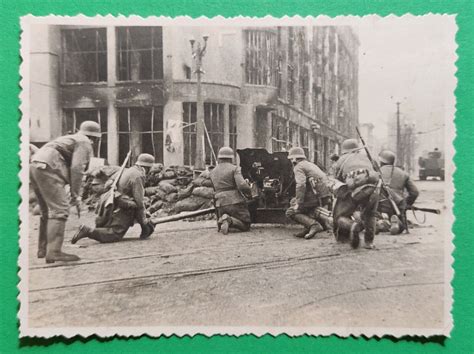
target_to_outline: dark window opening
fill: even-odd
[[[100,124],[101,130],[101,136],[97,144],[93,147],[94,151],[94,156],[107,159],[107,108],[102,108],[98,109],[94,108],[88,108],[84,109],[64,109],[63,121],[62,128],[63,134],[73,134],[79,131],[80,125],[85,121],[94,121]]]
[[[246,79],[246,83],[256,85],[277,86],[277,81],[276,77],[278,72],[277,65],[277,36],[274,32],[262,30],[245,30],[246,50],[245,71]]]
[[[184,151],[184,165],[191,166],[195,164],[196,158],[196,136],[197,106],[195,102],[183,102],[183,129]]]
[[[117,27],[117,44],[118,46],[117,55],[118,80],[122,81],[156,80],[163,78],[163,50],[162,27]]]
[[[288,146],[288,137],[287,120],[275,114],[272,114],[272,152],[286,151]]]
[[[208,103],[204,103],[204,112],[205,124],[208,133],[211,147],[206,137],[206,145],[205,158],[206,164],[214,165],[218,164],[214,157],[214,153],[217,156],[219,149],[224,146],[224,104]]]
[[[235,105],[229,105],[229,144],[232,149],[236,152],[237,146],[237,135],[238,137],[237,130],[237,110]]]
[[[86,29],[68,29],[62,30],[63,66],[63,81],[67,83],[80,82],[103,82],[107,81],[107,51],[106,28],[88,28]]]
[[[133,164],[136,160],[139,154],[144,153],[152,154],[157,162],[163,163],[163,106],[155,106],[151,107],[142,107],[118,108],[119,127],[119,160],[123,161],[131,148],[132,152],[129,165]]]

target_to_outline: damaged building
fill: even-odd
[[[345,26],[282,27],[206,27],[146,26],[133,27],[111,26],[67,26],[33,25],[30,47],[30,141],[40,145],[62,134],[76,131],[83,120],[93,120],[100,123],[103,133],[95,154],[113,164],[118,164],[131,148],[133,159],[143,152],[154,154],[157,160],[167,165],[193,165],[196,157],[197,83],[195,72],[196,64],[191,54],[190,38],[202,42],[203,35],[208,36],[206,53],[202,60],[203,71],[201,89],[204,119],[210,142],[206,139],[205,152],[207,164],[215,164],[210,144],[215,151],[226,144],[234,148],[263,147],[270,152],[283,151],[295,146],[304,148],[310,159],[325,167],[330,164],[329,155],[337,153],[343,140],[354,135],[354,128],[358,123],[358,39],[352,28]]]

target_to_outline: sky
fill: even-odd
[[[397,100],[401,102],[400,109],[402,118],[415,124],[421,150],[431,149],[437,145],[443,146],[443,141],[445,115],[452,120],[452,112],[447,112],[447,108],[453,107],[453,103],[450,99],[455,82],[454,75],[455,28],[453,19],[438,14],[421,17],[401,18],[364,18],[356,28],[360,39],[359,56],[359,119],[361,123],[369,122],[375,124],[375,132],[380,141],[395,133],[389,125],[394,124]]]

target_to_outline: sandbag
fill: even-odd
[[[178,191],[178,200],[181,200],[186,198],[190,196],[191,196],[194,187],[191,183],[189,186],[185,188]]]
[[[163,201],[159,200],[152,204],[148,210],[149,212],[153,214],[154,213],[158,210],[161,209],[164,203]]]
[[[178,201],[175,205],[174,210],[177,214],[178,213],[185,211],[192,211],[200,209],[205,203],[210,201],[208,199],[196,196],[191,196],[191,197]]]
[[[202,186],[205,187],[212,188],[213,186],[213,184],[211,180],[209,179],[204,179],[203,183],[202,181]]]
[[[192,195],[198,196],[201,197],[208,199],[212,199],[214,196],[214,192],[213,188],[206,187],[204,186],[200,186],[202,187],[197,187],[192,191]]]
[[[154,186],[156,187],[146,187],[145,190],[145,196],[152,196],[158,193],[159,192],[157,191],[162,192],[158,186]]]
[[[177,192],[177,188],[175,186],[164,180],[159,183],[158,187],[167,194],[172,193],[173,193]]]
[[[166,201],[172,203],[178,201],[178,194],[176,193],[171,193],[166,196]]]
[[[172,170],[166,170],[163,174],[163,178],[164,180],[169,179],[173,179],[177,177],[175,172]]]

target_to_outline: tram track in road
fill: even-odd
[[[351,257],[360,257],[366,255],[366,252],[359,252],[355,253],[348,248],[346,251],[342,251],[316,255],[310,254],[293,257],[284,257],[268,261],[252,262],[216,267],[194,269],[158,274],[151,274],[140,276],[85,282],[81,283],[64,285],[35,289],[30,290],[30,293],[35,293],[47,291],[61,290],[89,286],[116,284],[127,282],[133,282],[150,280],[150,281],[129,287],[136,287],[157,285],[156,280],[174,278],[176,279],[195,276],[200,276],[210,274],[222,273],[234,271],[249,271],[264,268],[270,269],[286,267],[290,267],[303,262],[320,261],[327,261],[333,259],[337,259]],[[388,247],[377,251],[394,251],[402,247]]]

